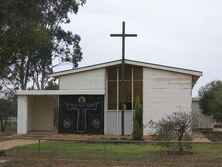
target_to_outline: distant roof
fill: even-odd
[[[149,63],[137,61],[125,59],[125,64],[140,66],[141,66],[149,68],[157,69],[162,70],[174,72],[191,75],[198,78],[196,80],[201,76],[204,74],[200,71],[193,70],[181,68],[174,67],[163,65]],[[122,62],[121,58],[120,60],[112,61],[104,63],[92,65],[90,66],[82,67],[70,70],[67,70],[53,73],[49,76],[53,77],[57,77],[65,75],[87,71],[96,69],[105,68],[110,66],[119,65],[122,63]]]
[[[200,97],[194,97],[193,96],[192,101],[199,102],[200,101]]]

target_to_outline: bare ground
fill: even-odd
[[[131,167],[135,166],[144,167],[146,166],[151,167],[202,167],[222,167],[222,154],[220,153],[215,154],[203,153],[194,153],[196,154],[188,155],[175,155],[163,154],[152,157],[154,158],[140,161],[134,161],[128,160],[130,161],[122,161],[100,160],[76,160],[68,159],[64,160],[60,159],[49,159],[39,158],[41,159],[36,158],[32,159],[31,157],[29,160],[28,155],[25,160],[24,157],[22,159],[18,158],[12,159],[8,162],[6,166],[9,167],[30,167],[28,166],[37,167]]]
[[[1,141],[0,144],[0,149],[7,150],[17,146],[22,146],[31,144],[35,144],[39,142],[37,140],[25,139],[9,139],[11,140]]]

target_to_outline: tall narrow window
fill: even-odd
[[[132,66],[130,65],[125,65],[125,81],[132,81]],[[120,82],[122,78],[122,69],[120,65],[119,67],[119,78]]]
[[[125,110],[132,110],[132,81],[126,81],[125,79],[125,98],[124,96],[125,102]],[[120,111],[122,109],[121,102],[121,86],[120,86],[119,95],[119,99],[120,99],[119,103],[119,107]],[[119,81],[119,86],[120,84],[121,85],[121,81]]]
[[[139,97],[141,104],[143,101],[143,71],[142,67],[136,66],[134,66],[133,69],[133,90],[134,94],[133,92],[134,98],[133,96],[134,106],[134,110],[135,108],[135,102],[137,97]]]
[[[109,69],[108,70],[108,110],[117,110],[117,67],[113,67]]]
[[[130,65],[125,65],[125,75],[124,73],[125,77],[123,78],[125,78],[124,83],[125,81],[125,97],[124,95],[125,103],[125,110],[132,110],[132,66]],[[122,94],[121,87],[122,71],[121,65],[119,68],[119,89],[120,87],[119,92],[119,99],[120,99],[119,103],[119,107],[120,111],[122,109],[121,102],[121,92]]]

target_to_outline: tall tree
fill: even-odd
[[[143,136],[143,116],[142,105],[141,105],[139,97],[137,97],[135,103],[135,110],[133,114],[133,131],[132,136],[134,140],[142,140]]]
[[[65,0],[20,0],[0,0],[0,74],[3,84],[8,85],[8,82],[21,89],[27,89],[28,83],[32,82],[32,88],[43,89],[48,81],[48,74],[52,72],[53,65],[52,64],[53,60],[56,59],[58,64],[69,62],[73,64],[73,68],[77,68],[79,60],[81,62],[82,56],[81,49],[79,45],[80,41],[80,36],[72,34],[70,31],[66,31],[62,29],[61,24],[68,24],[70,21],[68,14],[73,13],[77,14],[80,5],[85,4],[86,0]]]
[[[214,119],[221,122],[222,120],[222,81],[216,80],[217,81],[213,81],[207,84],[199,90],[200,102],[199,102],[203,113],[207,115],[212,115]]]

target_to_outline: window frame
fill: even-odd
[[[129,65],[131,68],[131,80],[125,80],[123,81],[127,82],[131,81],[131,104],[132,102],[131,107],[131,109],[124,110],[127,112],[128,111],[134,111],[134,89],[135,91],[134,86],[134,82],[137,81],[141,81],[142,83],[141,87],[142,91],[142,97],[140,98],[143,98],[143,67],[139,66]],[[108,107],[107,105],[107,110],[111,112],[115,112],[114,111],[118,113],[118,111],[121,111],[121,109],[119,109],[120,97],[119,99],[120,88],[120,84],[119,84],[121,81],[119,77],[120,77],[120,72],[119,74],[120,70],[119,72],[120,68],[121,70],[120,66],[116,65],[118,66],[114,66],[106,69],[108,70],[112,68],[116,68],[116,72],[117,72],[116,76],[116,80],[109,80],[109,76],[106,78],[108,78],[107,80],[108,84],[107,91],[108,93],[106,94],[109,94],[108,89],[109,91],[109,81],[116,81],[117,85],[116,84],[117,88],[117,93],[116,91],[117,99],[116,97],[117,101],[116,100],[117,105],[116,110],[112,109],[109,109],[109,96],[108,99],[107,103]],[[142,78],[140,79],[134,79],[134,67],[137,68],[141,68]],[[141,103],[143,103],[143,99],[139,99],[141,100]],[[109,72],[106,73],[109,74]]]

